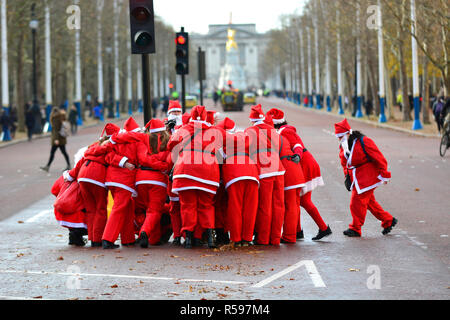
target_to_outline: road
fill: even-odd
[[[311,218],[302,209],[302,222],[306,239],[294,245],[283,244],[279,247],[259,246],[229,250],[198,248],[191,250],[173,247],[169,244],[143,249],[139,247],[108,250],[87,247],[79,248],[67,246],[67,230],[58,226],[52,214],[53,196],[49,194],[51,186],[65,165],[62,155],[58,153],[49,174],[37,169],[47,161],[50,147],[48,138],[21,143],[0,149],[2,163],[0,174],[0,231],[2,238],[0,245],[0,299],[52,299],[109,300],[113,299],[164,300],[245,300],[361,299],[365,300],[430,299],[449,300],[450,284],[449,210],[450,204],[450,157],[442,159],[438,155],[439,140],[432,138],[425,138],[376,127],[349,119],[350,125],[373,139],[387,158],[393,178],[390,183],[377,189],[376,194],[378,201],[400,221],[389,236],[382,236],[380,223],[368,212],[361,239],[346,238],[342,233],[351,221],[349,210],[350,195],[342,184],[344,179],[338,156],[338,143],[334,135],[334,125],[341,117],[297,106],[277,98],[259,98],[265,112],[274,106],[285,110],[289,124],[296,126],[306,146],[320,164],[325,185],[313,191],[313,199],[326,223],[330,225],[334,234],[317,243],[310,240],[318,231]],[[71,156],[80,148],[96,140],[101,131],[101,126],[81,129],[77,136],[69,137],[68,151]],[[250,106],[246,106],[243,113],[226,113],[241,129],[249,126],[248,115]],[[136,116],[137,120],[142,124],[142,116]],[[214,108],[207,99],[207,106]]]

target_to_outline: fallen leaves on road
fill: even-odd
[[[356,272],[360,271],[360,269],[352,268],[350,268],[349,271],[352,272]]]
[[[59,261],[61,261],[65,259],[61,256],[60,256],[56,259]]]
[[[118,288],[118,286],[119,285],[115,284],[110,287],[112,288]]]
[[[36,299],[41,299],[44,297],[40,296],[36,296],[32,298]]]
[[[417,191],[421,191],[420,190],[419,188],[415,188],[416,193]]]
[[[17,222],[17,223],[22,224],[25,222],[20,220],[18,221]]]

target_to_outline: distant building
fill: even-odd
[[[206,61],[206,88],[210,91],[218,87],[221,73],[221,68],[226,64],[226,45],[228,38],[228,29],[230,28],[236,31],[235,38],[239,52],[239,62],[244,71],[248,88],[259,88],[262,82],[259,73],[261,60],[268,42],[266,34],[256,32],[256,24],[215,24],[209,26],[209,33],[204,34],[190,34],[191,50],[196,52],[200,46],[205,53]]]

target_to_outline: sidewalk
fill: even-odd
[[[78,130],[82,130],[83,128],[87,128],[104,125],[109,122],[117,122],[125,120],[130,116],[128,113],[121,113],[120,118],[108,119],[107,118],[103,121],[99,121],[95,119],[87,117],[86,118],[83,123],[83,125],[78,127]],[[0,149],[19,143],[28,141],[28,137],[26,132],[20,132],[16,131],[15,138],[10,141],[0,141]],[[51,132],[47,132],[40,134],[34,134],[32,138],[33,140],[47,138],[51,136]],[[141,114],[133,114],[133,118],[134,117]]]
[[[319,110],[314,108],[305,108],[302,103],[301,107],[307,110],[319,113],[323,113],[341,118],[345,118],[365,123],[373,126],[378,127],[404,132],[409,134],[429,138],[440,138],[440,135],[437,129],[437,126],[435,122],[432,114],[430,112],[430,124],[424,124],[421,118],[423,129],[419,130],[412,130],[413,121],[402,122],[402,114],[398,108],[394,106],[393,118],[389,119],[389,114],[385,114],[388,119],[386,123],[378,123],[378,117],[374,115],[367,116],[365,115],[361,118],[352,117],[351,110],[344,110],[345,114],[343,115],[338,114],[338,108],[333,108],[330,113],[326,111],[326,107]],[[291,104],[296,107],[300,107],[301,106],[297,104],[283,99]]]

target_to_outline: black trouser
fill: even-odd
[[[59,148],[65,159],[67,163],[67,167],[70,167],[70,162],[69,157],[66,151],[65,145],[52,145],[52,147],[50,153],[50,157],[48,162],[47,167],[51,167],[50,166],[53,161],[56,150]]]

